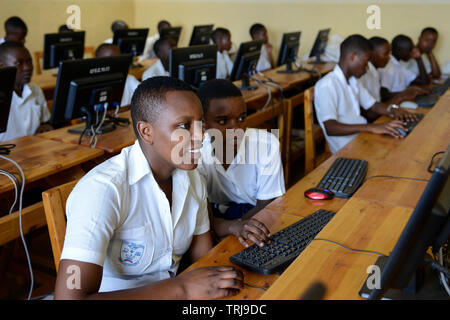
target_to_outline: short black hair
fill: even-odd
[[[414,46],[414,44],[411,38],[405,35],[404,35],[401,34],[394,37],[391,44],[392,50],[394,52],[398,50],[411,50]]]
[[[341,44],[340,47],[340,58],[344,58],[349,54],[353,52],[357,54],[366,52],[370,52],[372,49],[370,42],[364,36],[357,34],[356,34],[348,36]]]
[[[115,31],[123,29],[128,28],[128,25],[122,20],[117,20],[112,23],[111,28],[112,32],[114,33]]]
[[[231,81],[224,79],[213,79],[208,81],[202,86],[197,90],[197,95],[201,101],[204,113],[205,114],[209,107],[211,101],[215,99],[224,99],[234,97],[243,97],[242,93]]]
[[[167,42],[170,44],[171,39],[167,37],[160,37],[154,44],[153,49],[157,57],[160,58],[160,53],[164,44]]]
[[[98,57],[102,50],[106,49],[104,48],[113,47],[118,48],[117,45],[110,43],[103,43],[101,44],[97,47],[95,52],[95,56]]]
[[[58,29],[59,34],[60,33],[69,32],[74,32],[74,30],[70,28],[70,27],[65,24],[61,25]]]
[[[429,32],[436,33],[434,34],[438,35],[438,31],[435,28],[431,27],[427,27],[425,28],[421,31],[420,37],[421,35],[422,37],[424,33]]]
[[[17,30],[18,29],[22,29],[26,32],[28,31],[27,27],[25,23],[20,17],[14,16],[9,18],[5,21],[4,27],[7,32],[12,32]]]
[[[389,41],[387,39],[380,37],[376,36],[369,38],[369,42],[373,50],[374,50],[382,45],[387,44],[389,44]]]
[[[216,28],[211,34],[211,38],[214,42],[215,43],[221,38],[225,36],[230,36],[231,34],[229,30],[228,29],[219,27],[220,28]]]
[[[133,128],[137,137],[139,138],[139,134],[137,130],[137,123],[140,121],[144,121],[152,124],[158,119],[159,115],[164,108],[163,104],[167,93],[171,91],[190,91],[195,94],[194,90],[185,82],[174,77],[158,76],[149,78],[141,82],[134,92],[131,102],[131,115],[133,124]]]
[[[158,33],[161,33],[161,31],[164,25],[168,25],[170,28],[171,24],[166,20],[162,20],[160,21],[159,21],[157,25]]]
[[[17,48],[22,48],[26,49],[24,45],[20,42],[12,41],[7,41],[1,44],[0,45],[0,61],[2,61],[3,57],[11,51]]]
[[[250,28],[249,32],[252,38],[258,33],[262,31],[266,27],[263,24],[259,23],[254,23]]]

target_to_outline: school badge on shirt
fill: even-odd
[[[137,265],[140,261],[143,255],[145,248],[145,246],[141,244],[129,241],[124,240],[121,245],[119,261],[124,265],[127,266],[133,266]]]

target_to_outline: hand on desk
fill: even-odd
[[[270,232],[266,226],[261,222],[253,218],[246,220],[236,220],[230,228],[230,232],[236,236],[242,245],[248,247],[249,245],[247,241],[249,240],[253,241],[256,245],[262,246],[266,243],[269,242]]]
[[[182,275],[177,277],[181,282],[186,295],[186,299],[190,300],[205,299],[215,299],[233,295],[236,295],[243,287],[243,273],[231,266],[220,266],[216,267],[206,267],[195,269]]]
[[[398,138],[402,138],[402,136],[398,129],[403,129],[401,130],[407,131],[407,130],[404,126],[402,121],[397,120],[393,120],[388,122],[382,123],[374,123],[368,124],[369,132],[376,134],[378,134],[383,135],[383,134],[392,136]]]
[[[397,109],[394,109],[393,112],[393,117],[397,120],[409,122],[418,121],[418,118],[416,114],[409,112],[401,108]]]

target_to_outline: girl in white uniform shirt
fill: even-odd
[[[161,38],[155,42],[154,49],[158,58],[158,60],[144,72],[142,76],[142,80],[144,80],[152,77],[161,76],[169,76],[169,62],[170,52],[171,48],[177,48],[175,41],[170,38]]]
[[[231,35],[230,31],[224,28],[217,28],[212,32],[211,37],[213,41],[217,46],[218,51],[217,51],[216,74],[216,79],[226,79],[230,76],[233,67],[233,63],[227,52],[231,49],[232,42],[231,41]]]
[[[28,50],[24,47],[22,43],[8,41],[0,45],[0,67],[17,67],[16,77],[6,132],[0,134],[0,140],[1,142],[50,130],[53,128],[49,125],[44,123],[50,119],[50,115],[44,95],[41,89],[35,84],[30,82],[33,70],[33,66],[32,59]]]
[[[274,68],[274,65],[272,53],[273,46],[269,43],[268,38],[267,29],[261,24],[257,23],[252,25],[250,29],[250,34],[253,40],[264,40],[264,44],[261,48],[261,53],[256,67],[256,71],[262,72],[263,71]]]
[[[284,178],[280,153],[280,145],[278,139],[271,133],[264,130],[246,128],[246,106],[241,91],[228,80],[217,79],[209,81],[200,88],[197,93],[203,105],[206,131],[202,151],[202,161],[197,168],[205,178],[208,192],[208,199],[212,206],[213,215],[212,224],[217,235],[222,237],[228,234],[234,234],[244,246],[248,246],[248,239],[262,246],[268,238],[269,232],[265,225],[252,217],[274,199],[285,193]],[[229,134],[234,132],[243,134],[242,140]]]
[[[318,81],[315,87],[315,108],[318,120],[323,130],[330,147],[331,152],[335,153],[347,144],[360,132],[369,132],[379,134],[387,134],[396,137],[401,137],[397,128],[405,129],[402,122],[416,119],[415,115],[401,109],[396,109],[384,103],[377,102],[363,86],[358,85],[357,81],[366,71],[371,52],[371,46],[367,39],[360,35],[353,35],[346,38],[340,46],[340,59],[334,70]],[[390,115],[402,121],[394,120],[384,123],[368,123],[366,117],[370,118],[375,115]]]
[[[134,145],[123,149],[120,154],[104,162],[87,173],[77,184],[68,198],[66,207],[67,227],[55,291],[55,299],[212,299],[234,294],[243,287],[243,274],[232,267],[208,267],[196,269],[176,277],[180,259],[185,254],[195,261],[213,247],[207,208],[206,191],[203,180],[195,168],[203,136],[201,128],[202,112],[201,103],[190,86],[178,79],[167,77],[154,77],[142,82],[133,95],[131,110],[133,126],[138,139]],[[73,268],[80,270],[80,287],[68,288],[67,284]],[[172,139],[175,131],[186,133],[189,138],[181,141]]]

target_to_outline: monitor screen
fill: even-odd
[[[148,28],[143,28],[141,29],[127,29],[117,30],[114,32],[113,43],[118,46],[122,54],[130,54],[134,56],[138,56],[143,54],[149,30]]]
[[[296,62],[298,52],[300,44],[300,40],[301,32],[284,33],[282,37],[282,41],[281,43],[277,61],[277,66],[286,65],[286,71],[293,70],[292,63]]]
[[[171,27],[167,28],[163,28],[160,33],[160,38],[167,37],[168,37],[172,38],[175,42],[176,45],[178,45],[178,43],[180,36],[182,28],[183,27]]]
[[[262,45],[265,40],[255,40],[257,41],[252,41],[241,43],[237,52],[230,77],[230,80],[233,81],[242,80],[242,85],[241,90],[251,90],[256,89],[256,87],[248,85],[250,75],[254,73],[256,68],[257,63],[259,59],[260,54]]]
[[[0,68],[0,133],[6,132],[7,128],[8,120],[10,111],[11,101],[15,83],[16,73],[17,69],[14,67],[7,67],[3,68]]]
[[[60,61],[82,59],[84,54],[85,32],[83,31],[76,31],[78,32],[45,34],[44,37],[43,68],[46,69],[57,68]]]
[[[169,72],[172,77],[178,78],[186,82],[197,89],[208,80],[215,79],[216,75],[217,49],[216,45],[201,45],[183,48],[174,48],[170,50],[169,65]]]
[[[210,38],[214,25],[212,24],[210,25],[204,25],[194,26],[194,27],[189,44],[189,46],[200,45],[206,45],[210,44]]]
[[[316,38],[313,46],[310,53],[310,57],[316,57],[316,61],[312,63],[325,63],[320,60],[320,56],[325,52],[325,49],[327,45],[329,34],[331,29],[324,29],[319,31]]]

